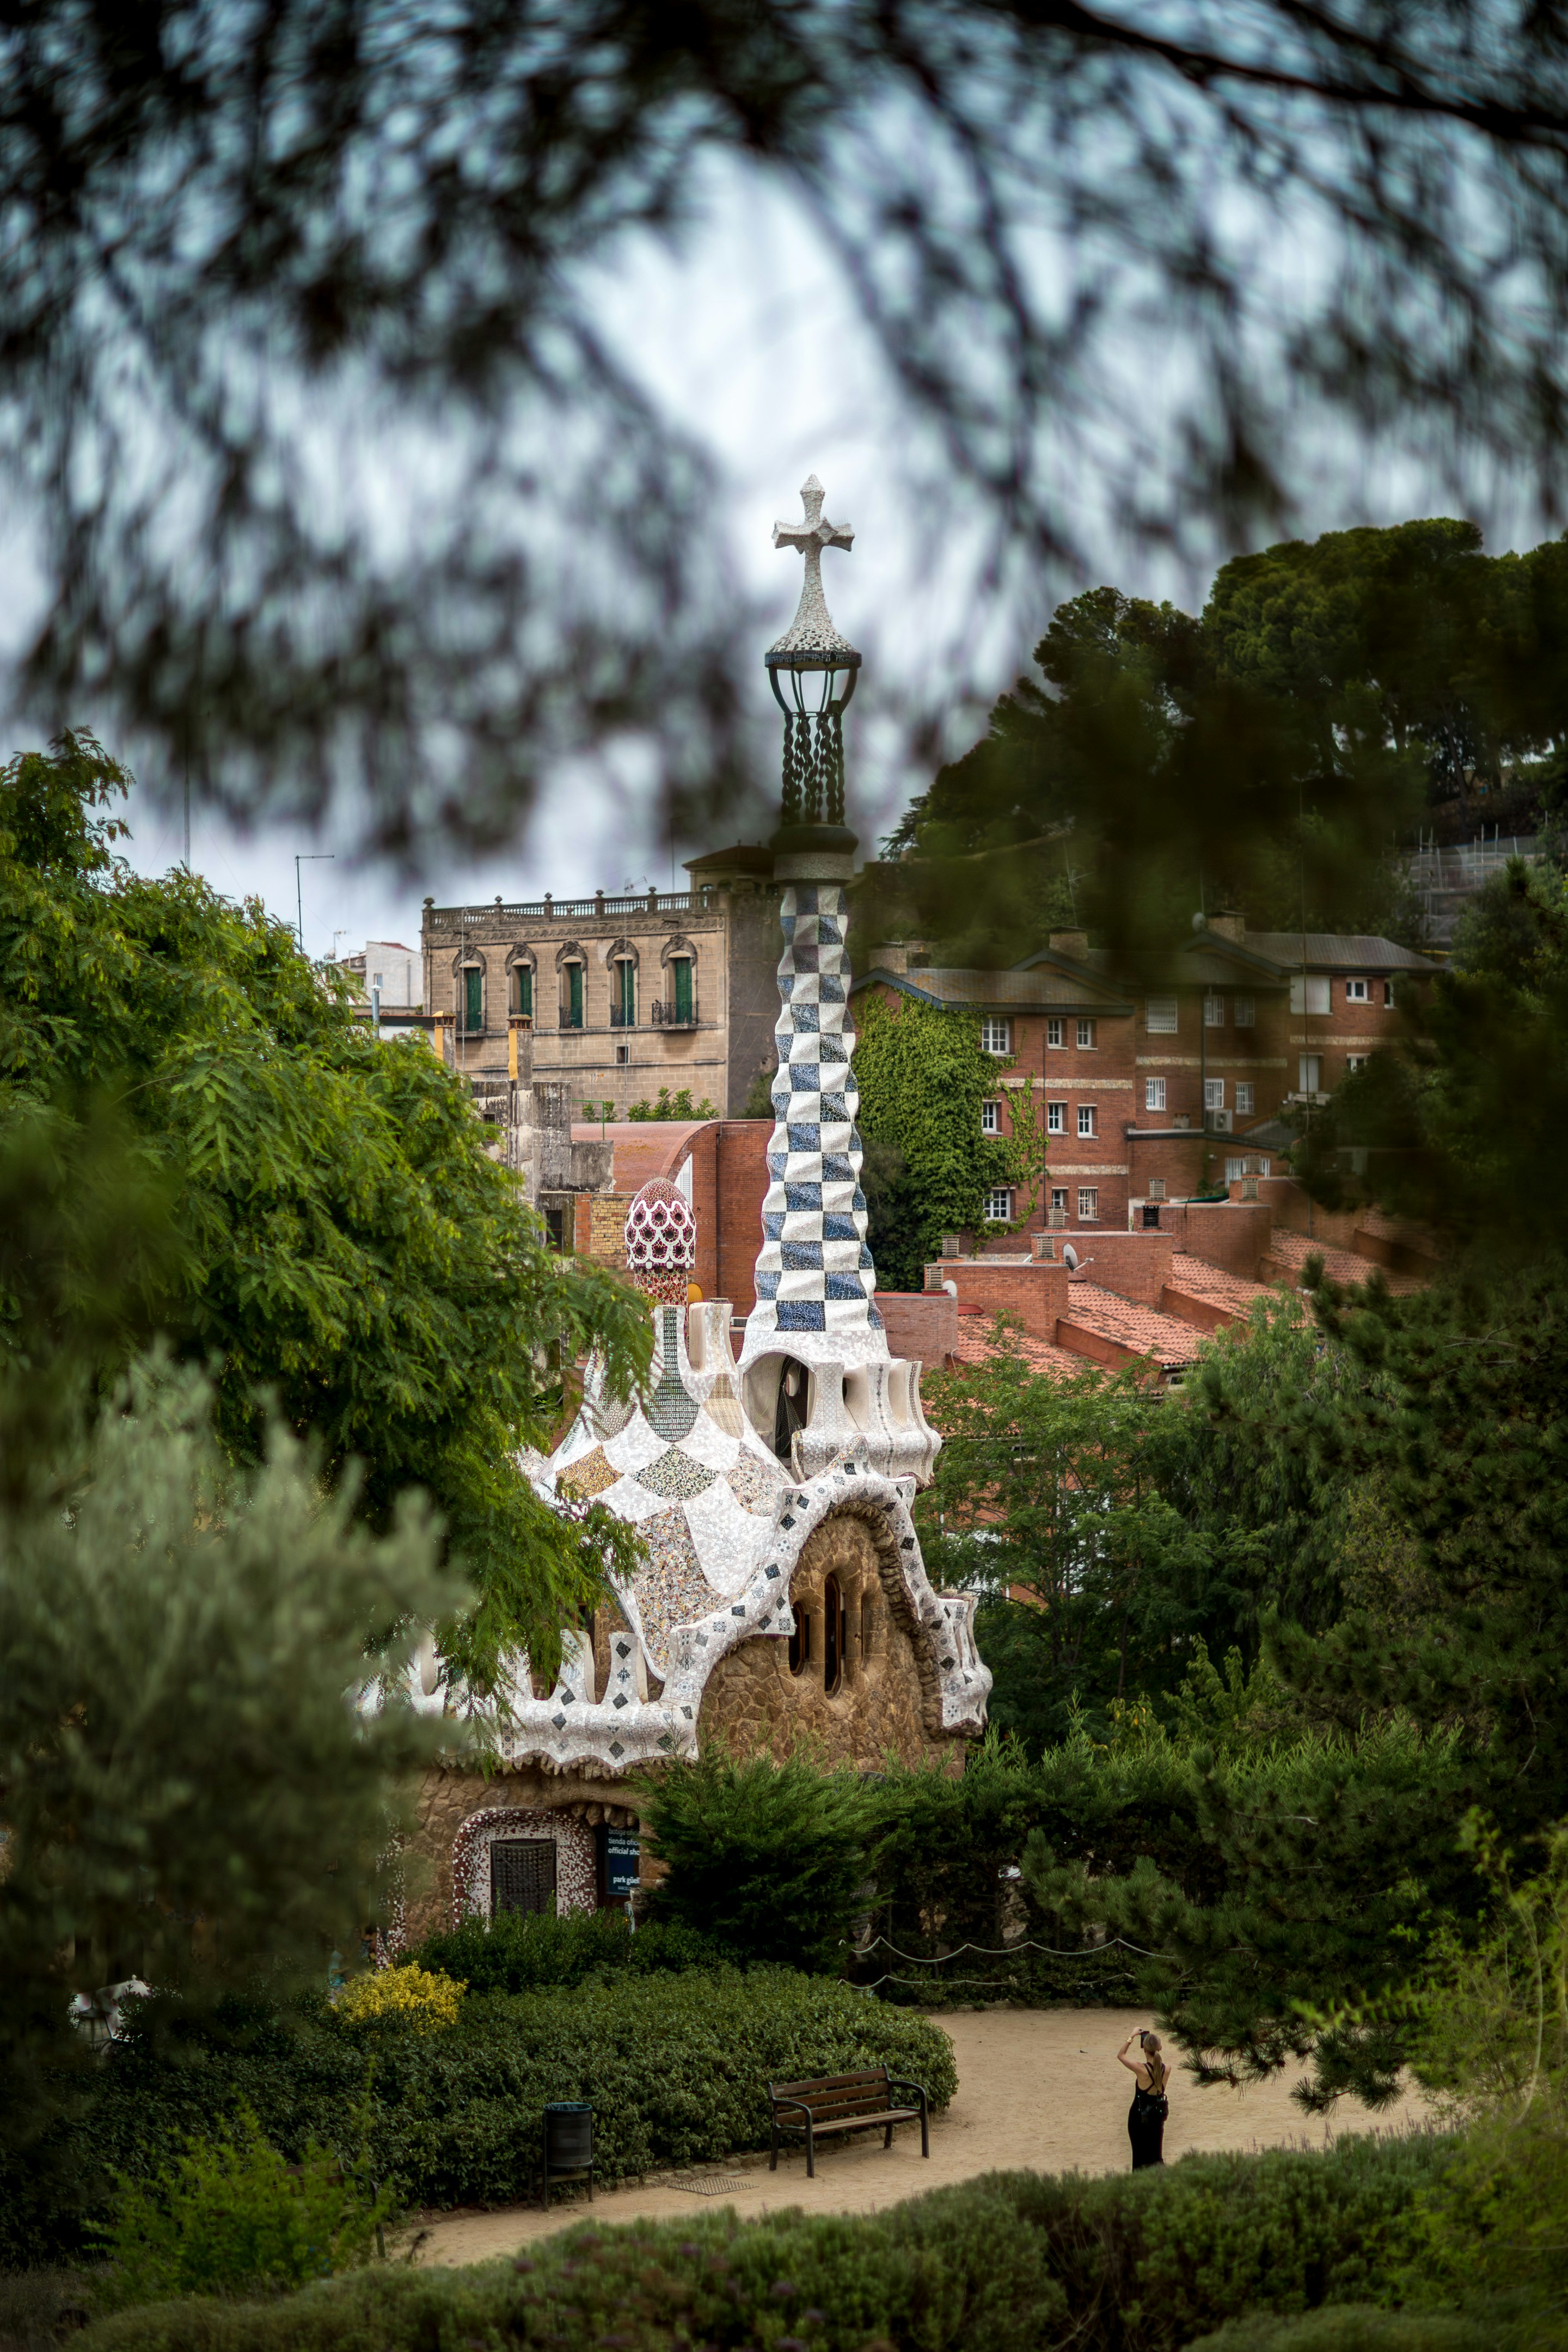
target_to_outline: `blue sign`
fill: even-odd
[[[624,1900],[635,1893],[639,1885],[640,1839],[637,1833],[605,1825],[601,1833],[604,1843],[605,1893],[607,1900]]]

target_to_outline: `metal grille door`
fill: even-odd
[[[553,1839],[538,1839],[494,1841],[489,1847],[491,1909],[492,1916],[510,1911],[530,1914],[554,1913],[556,1886],[556,1845]]]

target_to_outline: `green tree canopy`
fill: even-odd
[[[1239,904],[1258,926],[1411,931],[1417,917],[1387,870],[1387,851],[1401,835],[1438,811],[1468,833],[1522,763],[1535,762],[1528,792],[1556,795],[1568,717],[1568,543],[1552,540],[1521,555],[1487,556],[1473,523],[1439,518],[1286,542],[1225,564],[1199,616],[1099,586],[1060,605],[1034,654],[1041,679],[1023,678],[996,704],[985,740],[938,774],[889,840],[901,862],[874,877],[879,918],[955,941],[954,951],[986,962],[1026,953],[1048,928],[1085,920],[1122,937],[1168,937],[1200,905]]]
[[[428,1494],[476,1597],[472,1612],[446,1634],[453,1659],[482,1675],[504,1642],[522,1640],[547,1664],[563,1616],[598,1595],[608,1553],[629,1539],[603,1512],[559,1518],[535,1497],[521,1465],[523,1446],[546,1443],[560,1405],[562,1369],[595,1346],[622,1390],[647,1366],[647,1317],[636,1294],[600,1271],[553,1256],[510,1175],[491,1158],[463,1085],[422,1044],[376,1041],[258,904],[230,905],[189,872],[146,881],[115,856],[113,805],[129,780],[90,738],[65,737],[52,752],[20,756],[0,776],[0,1115],[14,1129],[48,1110],[65,1161],[96,1123],[114,1126],[127,1187],[160,1205],[144,1230],[142,1279],[121,1326],[163,1329],[179,1351],[212,1365],[219,1435],[235,1461],[257,1460],[268,1404],[316,1444],[328,1479],[358,1464],[358,1507],[374,1528],[388,1528],[405,1489]],[[12,1268],[6,1344],[23,1357],[38,1338],[32,1303],[47,1282],[73,1293],[77,1314],[104,1270],[47,1276],[45,1256],[64,1247],[59,1226]],[[99,1360],[112,1370],[117,1331],[105,1328]]]

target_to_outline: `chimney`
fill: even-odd
[[[1080,929],[1052,931],[1048,936],[1048,947],[1052,951],[1074,958],[1085,958],[1090,950],[1087,933]]]
[[[909,964],[909,951],[906,944],[883,942],[872,950],[869,961],[870,968],[878,968],[900,974],[907,974]]]
[[[1245,914],[1233,910],[1224,910],[1210,915],[1207,919],[1207,928],[1233,943],[1244,944],[1247,928]]]

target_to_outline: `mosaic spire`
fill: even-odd
[[[841,719],[861,657],[835,627],[822,593],[821,558],[825,547],[850,548],[853,531],[823,519],[824,489],[814,475],[803,488],[804,522],[774,525],[773,542],[804,553],[805,575],[795,621],[764,657],[785,719],[784,827],[773,842],[775,879],[783,884],[784,951],[777,969],[781,1005],[774,1034],[779,1063],[772,1091],[775,1122],[768,1154],[770,1182],[763,1211],[763,1240],[755,1268],[756,1305],[749,1320],[745,1356],[771,1344],[771,1333],[829,1334],[852,1355],[885,1354],[867,1224],[848,1003],[846,884],[853,876],[854,836],[843,829]]]
[[[856,1036],[848,1020],[846,894],[838,880],[786,883],[781,910],[785,946],[777,969],[782,1007],[774,1032],[779,1065],[771,1093],[776,1120],[768,1152],[769,1188],[763,1207],[763,1241],[755,1267],[756,1301],[747,1335],[771,1328],[789,1333],[879,1331],[883,1328],[874,1303],[876,1275],[868,1240],[867,1205],[860,1183],[863,1156],[857,1123],[858,1097],[851,1064]]]

